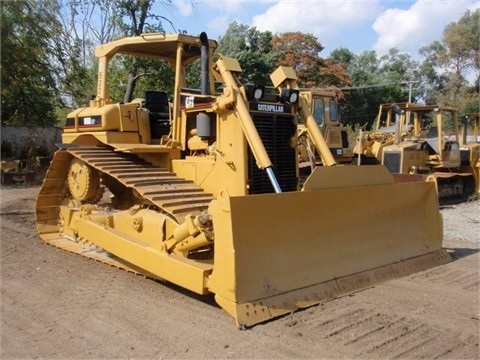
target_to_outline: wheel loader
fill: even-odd
[[[314,88],[301,89],[301,96],[305,98],[327,144],[331,152],[336,163],[341,164],[348,164],[352,162],[353,158],[353,150],[351,146],[350,148],[347,130],[343,126],[341,122],[341,114],[337,99],[337,93],[333,90],[329,90]],[[307,129],[300,118],[298,128],[297,126],[300,157],[300,169],[309,167],[312,171],[315,166],[323,164],[324,161],[316,150]]]
[[[36,206],[36,223],[41,238],[51,245],[152,278],[173,283],[199,294],[214,296],[216,303],[234,317],[238,328],[245,328],[320,302],[370,287],[382,282],[446,263],[451,257],[442,247],[442,221],[434,184],[416,181],[415,177],[400,181],[383,166],[371,167],[337,166],[305,100],[300,96],[294,69],[280,66],[270,76],[277,93],[275,97],[264,95],[261,86],[245,86],[237,80],[242,68],[236,59],[215,54],[216,43],[203,32],[199,37],[183,34],[149,34],[117,40],[97,47],[95,53],[99,64],[97,94],[87,105],[68,114],[59,150],[55,153],[39,193]],[[175,69],[173,93],[167,95],[160,88],[146,92],[145,99],[136,99],[128,103],[116,102],[109,95],[108,64],[115,54],[164,59]],[[302,116],[316,146],[331,166],[317,167],[298,191],[298,148],[296,141],[298,110]],[[200,90],[186,83],[186,66],[198,58],[202,69]]]
[[[471,150],[460,146],[460,141],[458,125],[458,110],[453,107],[434,105],[425,105],[406,103],[381,104],[374,132],[363,134],[361,140],[354,149],[355,154],[361,152],[362,156],[362,163],[380,163],[386,166],[390,172],[401,174],[415,174],[424,175],[426,180],[435,182],[441,202],[460,201],[467,200],[478,188],[478,169],[476,165],[478,157],[478,147],[471,146]],[[452,130],[450,135],[444,130],[446,121],[450,121]]]

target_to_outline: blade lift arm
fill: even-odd
[[[274,174],[271,161],[250,115],[248,108],[248,104],[240,85],[236,77],[236,73],[243,72],[237,60],[229,57],[222,57],[216,63],[213,68],[214,73],[216,78],[225,84],[224,93],[217,101],[213,108],[214,112],[221,112],[227,110],[234,110],[239,120],[248,143],[256,160],[257,166],[261,169],[265,169],[275,192],[280,193],[282,192],[279,184]]]
[[[337,164],[326,142],[312,113],[304,96],[299,96],[299,109],[302,116],[305,120],[305,125],[320,155],[325,166],[332,166]],[[299,90],[297,82],[296,83],[297,78],[294,70],[290,67],[280,66],[271,74],[271,79],[275,87],[281,91],[281,88],[287,88]]]

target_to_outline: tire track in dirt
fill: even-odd
[[[333,312],[326,309],[321,311],[326,317],[319,321],[317,312],[315,310],[315,319],[306,318],[294,323],[297,332],[301,332],[303,336],[309,337],[309,333],[314,330],[316,335],[320,335],[326,342],[325,347],[342,345],[342,351],[346,354],[350,354],[354,357],[403,359],[418,358],[440,358],[446,355],[451,358],[457,358],[474,357],[478,349],[478,340],[476,343],[470,339],[466,341],[462,340],[462,334],[453,333],[445,329],[438,329],[411,318],[392,315],[365,308],[357,309],[358,304],[353,303],[348,306]]]
[[[423,281],[427,281],[433,284],[441,284],[442,286],[446,286],[468,291],[479,292],[480,274],[475,266],[470,269],[463,268],[461,269],[450,269],[448,266],[434,269],[426,274],[418,275],[414,277],[416,280]]]
[[[472,325],[471,332],[461,332],[454,328],[443,327],[455,308],[447,308],[433,302],[432,298],[445,296],[445,302],[452,306],[448,301],[451,292],[460,298],[470,299],[478,294],[478,267],[463,266],[458,268],[454,261],[444,266],[432,269],[398,280],[342,298],[328,301],[319,305],[311,312],[297,313],[297,318],[288,323],[291,328],[307,337],[313,332],[331,346],[342,345],[342,351],[346,356],[374,358],[464,358],[479,358],[478,332],[479,322],[475,315],[475,306],[469,306],[462,316]],[[396,287],[402,287],[405,291],[402,297],[392,297],[388,294]],[[458,301],[458,306],[462,307],[462,303]],[[459,258],[458,263],[465,260]]]
[[[2,193],[2,253],[2,326],[0,359],[32,358],[208,358],[215,359],[238,358],[260,359],[379,358],[480,359],[479,340],[480,321],[478,293],[479,285],[478,262],[478,244],[446,241],[454,253],[454,261],[444,265],[315,306],[242,331],[237,330],[233,319],[215,304],[212,297],[193,294],[174,285],[156,282],[44,244],[37,235],[34,225],[34,201],[25,199],[22,191],[16,189],[18,196],[5,204]]]

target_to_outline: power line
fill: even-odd
[[[375,85],[366,85],[350,87],[346,87],[338,88],[338,89],[342,90],[346,90],[365,89],[382,87],[386,87],[398,85],[409,84],[416,83],[419,81],[404,81],[400,83],[397,83],[381,84]]]

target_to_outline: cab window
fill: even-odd
[[[315,98],[314,101],[314,108],[313,115],[318,125],[323,125],[324,121],[324,103],[322,98]]]
[[[335,122],[339,121],[339,117],[337,105],[336,101],[332,99],[330,99],[329,104],[329,109],[330,121]]]

